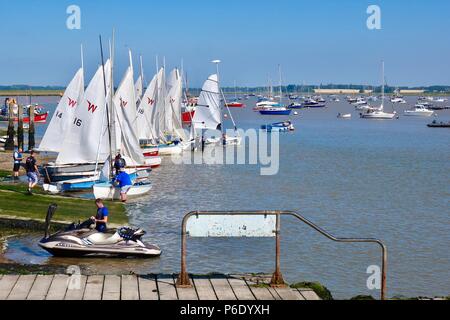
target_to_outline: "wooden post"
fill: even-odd
[[[35,145],[35,138],[34,115],[35,108],[34,105],[30,105],[28,112],[29,118],[28,140],[28,150],[30,151],[34,149]]]
[[[24,148],[24,141],[23,122],[23,105],[18,105],[18,119],[17,138],[17,144],[18,148]]]
[[[13,103],[9,103],[8,108],[8,126],[7,135],[8,137],[5,143],[5,150],[14,150],[14,136],[15,132],[14,127],[14,105]]]

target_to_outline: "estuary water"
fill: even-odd
[[[163,160],[162,166],[151,173],[153,185],[152,193],[127,205],[130,223],[148,230],[147,241],[156,243],[164,250],[160,258],[147,260],[125,259],[65,259],[52,257],[38,247],[36,243],[41,235],[23,236],[9,241],[5,258],[26,263],[81,265],[95,272],[110,273],[134,271],[139,273],[176,272],[180,270],[180,244],[181,218],[188,212],[194,210],[295,210],[337,237],[372,237],[381,239],[388,247],[388,296],[449,295],[450,288],[450,129],[430,129],[425,125],[435,118],[403,117],[403,110],[414,105],[418,97],[407,97],[408,104],[394,106],[401,119],[381,121],[360,119],[353,107],[341,97],[341,102],[329,102],[326,109],[297,110],[299,115],[281,116],[263,116],[253,111],[255,99],[245,100],[246,108],[231,110],[239,128],[258,128],[262,124],[289,119],[293,121],[296,131],[280,135],[280,160],[278,174],[270,176],[261,176],[259,165],[174,165],[169,158]],[[320,281],[338,298],[347,298],[359,294],[371,294],[377,298],[379,291],[367,289],[367,267],[381,264],[380,248],[373,244],[349,244],[332,242],[308,227],[289,217],[283,217],[281,224],[281,269],[287,282]],[[193,238],[188,240],[188,271],[197,273],[220,272],[273,272],[275,258],[275,244],[272,238]],[[450,120],[450,111],[437,111],[439,120]],[[352,119],[346,120],[336,118],[337,112],[352,113]],[[54,108],[54,101],[48,101],[49,109]],[[46,127],[40,126],[37,133],[42,133]]]

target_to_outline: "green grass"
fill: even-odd
[[[96,213],[96,207],[94,201],[90,200],[68,197],[49,195],[43,194],[43,192],[38,190],[32,195],[26,194],[27,186],[22,184],[0,184],[0,215],[15,216],[23,218],[38,219],[44,219],[49,205],[55,203],[59,206],[53,218],[59,221],[70,222],[87,219]],[[108,208],[110,213],[109,218],[109,222],[115,224],[125,224],[129,221],[126,215],[124,204],[105,200],[105,204]]]
[[[301,282],[290,285],[291,288],[306,288],[311,289],[323,300],[333,300],[333,298],[331,292],[324,286],[318,282]]]
[[[5,170],[1,170],[0,168],[0,178],[5,178],[11,176],[11,172]]]

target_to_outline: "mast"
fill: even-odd
[[[281,68],[280,64],[278,65],[279,73],[279,88],[280,100],[279,102],[281,106],[282,103],[282,83]]]
[[[385,90],[385,75],[384,77],[385,69],[384,60],[382,60],[382,97],[381,108],[382,112],[384,108]]]
[[[104,61],[103,48],[101,34],[99,37],[100,45],[101,59],[103,74],[104,90],[105,98],[107,98],[107,87],[105,70],[104,65]],[[108,108],[108,103],[105,107],[106,111],[107,125],[108,131],[109,145],[110,149],[111,165],[112,167],[112,159],[111,138],[110,117],[110,116]],[[97,153],[96,170],[97,172],[98,162],[98,155]],[[100,141],[101,139],[101,134],[100,136]],[[112,92],[111,95],[112,97]]]
[[[142,55],[140,55],[140,73],[142,84],[142,91],[144,91],[145,83],[144,79],[143,64],[142,59]],[[140,93],[143,94],[143,93],[144,92]]]
[[[80,45],[81,62],[81,67],[83,71],[82,70],[83,74],[83,80],[84,78],[84,59],[83,48],[83,44]],[[84,91],[84,88],[83,89]]]

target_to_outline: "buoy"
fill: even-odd
[[[298,115],[298,112],[296,111],[294,111],[294,115]]]
[[[224,114],[224,118],[228,118],[228,115],[226,114]]]

